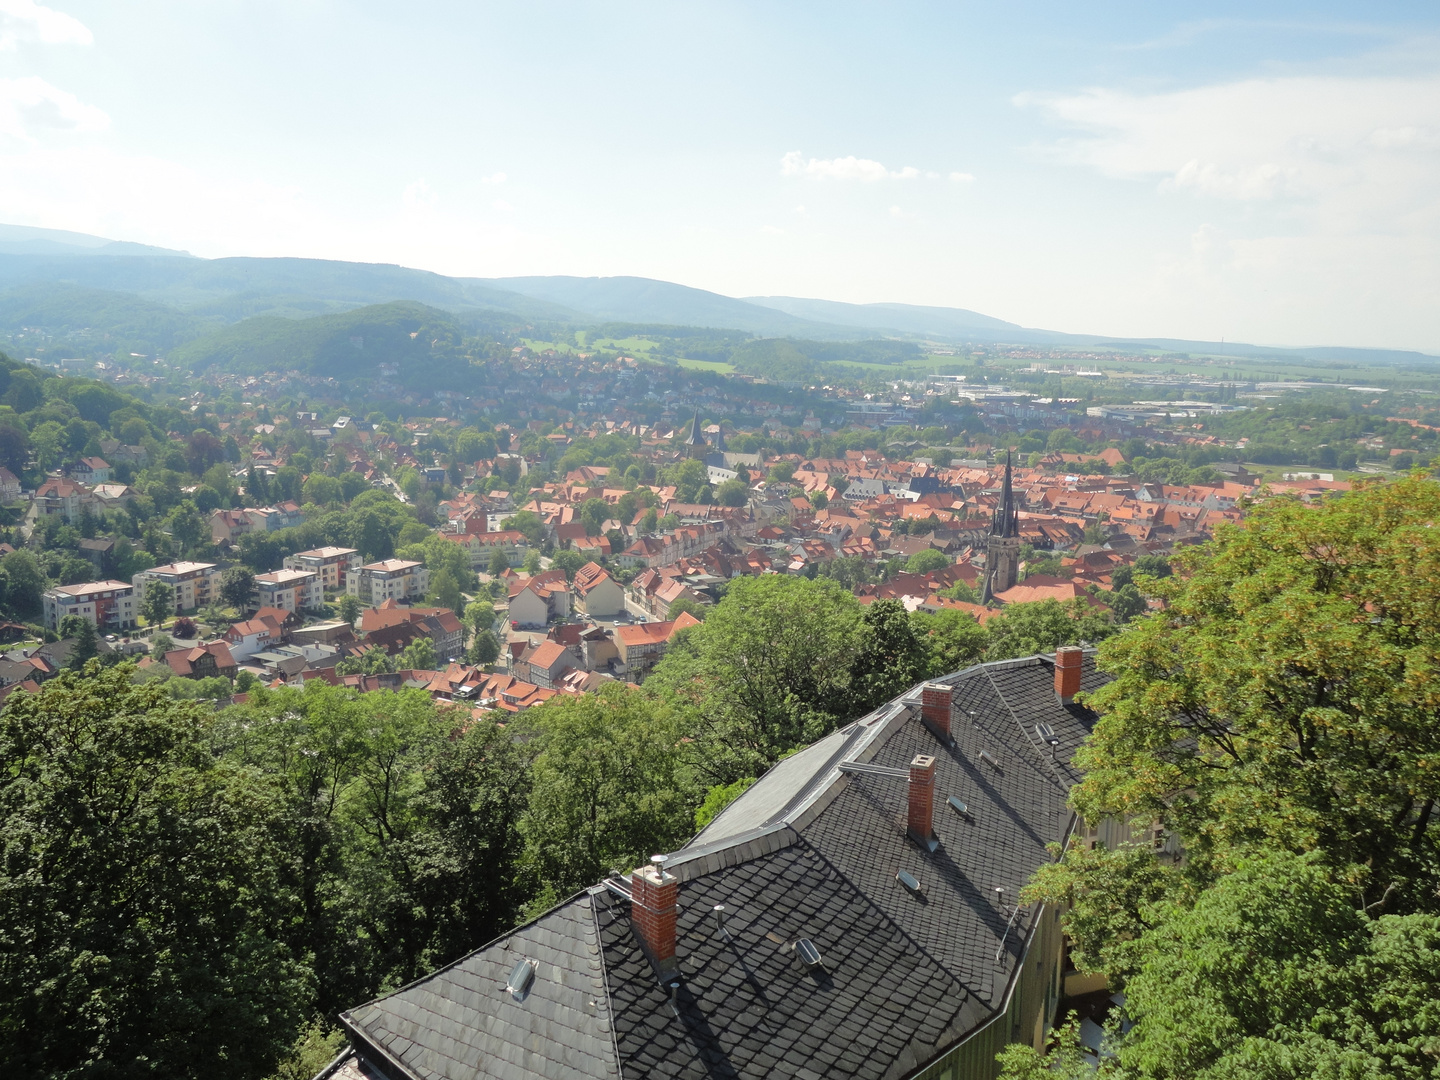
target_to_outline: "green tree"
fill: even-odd
[[[544,538],[545,526],[539,515],[532,511],[522,509],[502,522],[502,529],[521,531],[530,547],[539,547]]]
[[[152,580],[146,583],[143,596],[138,605],[139,612],[146,620],[149,625],[157,627],[163,626],[168,619],[175,614],[176,595],[175,588],[164,582]]]
[[[429,599],[432,604],[452,610],[458,614],[464,610],[464,601],[460,585],[450,568],[442,568],[431,577]]]
[[[656,508],[650,507],[642,516],[638,528],[642,534],[651,534],[656,531],[658,522],[658,516]]]
[[[1117,1076],[1204,1080],[1243,1077],[1307,1080],[1311,1077],[1421,1077],[1433,1072],[1434,1049],[1440,1030],[1440,917],[1417,913],[1374,917],[1357,905],[1353,882],[1335,880],[1318,851],[1308,856],[1274,851],[1250,854],[1194,898],[1142,900],[1143,925],[1129,947],[1128,962],[1135,970],[1126,983],[1126,1013],[1134,1025],[1110,1045],[1116,1056],[1106,1067]],[[1071,1032],[1047,1059],[1012,1047],[1005,1055],[1006,1080],[1055,1075],[1074,1077],[1075,1036]]]
[[[210,533],[205,521],[195,504],[186,498],[172,509],[167,519],[172,537],[182,552],[193,553],[203,545],[209,545]]]
[[[1006,606],[1000,614],[987,620],[985,627],[988,643],[985,655],[986,661],[1053,652],[1059,646],[1098,642],[1114,633],[1115,629],[1105,611],[1089,606],[1084,599],[1079,598],[1063,603],[1054,599]]]
[[[395,661],[384,649],[377,646],[365,650],[357,655],[346,656],[337,662],[335,669],[337,675],[393,673],[397,669]]]
[[[1112,591],[1108,599],[1109,605],[1117,620],[1124,623],[1144,613],[1148,605],[1134,584],[1128,584]]]
[[[273,791],[255,772],[220,763],[206,745],[209,709],[170,700],[159,685],[133,686],[129,664],[106,670],[92,664],[84,674],[64,673],[35,694],[15,695],[0,716],[0,845],[7,854],[0,869],[0,1063],[13,1075],[68,1077],[99,1075],[193,1076],[220,1073],[259,1078],[268,1074],[299,1028],[314,990],[307,965],[286,943],[287,929],[299,910],[284,851],[285,827]]]
[[[990,640],[985,631],[968,612],[951,609],[942,609],[934,613],[917,611],[909,615],[916,634],[924,644],[928,655],[926,677],[933,678],[969,667],[982,659]]]
[[[435,670],[439,663],[433,640],[429,638],[418,638],[405,647],[396,659],[396,669],[401,670]]]
[[[591,498],[582,503],[579,516],[581,521],[584,525],[587,536],[599,535],[603,530],[603,524],[610,516],[612,508],[601,498]]]
[[[76,671],[83,670],[87,662],[98,656],[98,636],[95,624],[88,619],[81,618],[81,624],[75,629],[74,642],[68,664],[69,669]]]
[[[590,560],[579,552],[568,550],[562,550],[555,553],[551,560],[551,567],[565,570],[567,581],[573,581],[575,573]]]
[[[501,652],[501,646],[499,640],[493,631],[487,628],[475,631],[466,654],[466,661],[473,665],[486,665],[493,664],[498,658]]]
[[[150,656],[156,660],[163,660],[166,653],[174,648],[174,642],[170,635],[163,632],[158,631],[152,634]]]
[[[684,596],[669,604],[667,611],[667,619],[675,620],[682,614],[689,614],[700,621],[704,621],[709,606]]]
[[[716,489],[715,495],[717,504],[729,507],[742,507],[747,504],[749,496],[749,487],[744,481],[737,479],[723,481]]]
[[[846,711],[849,673],[859,646],[860,609],[857,600],[832,581],[771,575],[736,579],[703,623],[682,633],[646,683],[647,687],[673,698],[694,738],[695,767],[709,783],[727,783],[760,773],[786,753],[829,732]]]
[[[489,575],[493,578],[497,578],[504,574],[509,567],[509,560],[504,550],[497,546],[491,553],[488,569]]]
[[[7,605],[13,612],[22,616],[38,613],[42,606],[42,595],[48,585],[48,581],[38,561],[32,553],[24,549],[11,552],[0,559],[0,573],[4,580],[4,594]]]
[[[539,876],[545,897],[562,897],[615,871],[627,871],[644,863],[650,854],[672,850],[690,834],[693,810],[684,796],[685,782],[674,718],[654,700],[621,684],[610,684],[583,698],[564,694],[525,714],[520,723],[538,751],[533,768],[534,783],[530,804],[521,826],[527,841],[527,857]]]
[[[347,593],[340,597],[337,603],[337,613],[340,619],[352,627],[359,618],[364,606],[357,596]]]
[[[1174,556],[1177,573],[1154,584],[1166,603],[1165,618],[1144,618],[1101,646],[1101,663],[1114,680],[1091,696],[1103,718],[1076,760],[1086,773],[1073,798],[1088,821],[1116,812],[1154,818],[1181,834],[1192,862],[1203,862],[1260,840],[1296,852],[1322,850],[1338,865],[1367,864],[1363,901],[1402,911],[1435,894],[1440,878],[1435,815],[1440,782],[1431,765],[1440,753],[1440,623],[1440,542],[1432,525],[1440,513],[1440,481],[1414,475],[1390,484],[1363,486],[1340,498],[1313,506],[1280,497],[1252,507],[1243,529],[1221,527],[1212,543]]]
[[[93,624],[85,616],[73,614],[63,616],[59,621],[56,630],[58,637],[62,640],[77,637],[81,632],[82,624],[90,623],[93,629]]]
[[[925,574],[937,570],[944,569],[952,564],[952,560],[943,553],[932,548],[917,552],[908,559],[906,566],[906,571],[913,574]]]
[[[249,608],[255,589],[254,576],[245,566],[232,566],[222,572],[220,582],[220,596],[223,601],[243,614]]]
[[[305,501],[322,507],[343,501],[343,490],[338,480],[318,472],[313,474],[303,483],[302,494]]]
[[[919,634],[900,601],[892,599],[874,600],[865,610],[861,620],[858,648],[850,667],[848,693],[848,714],[861,715],[895,697],[926,677],[929,672],[930,656],[925,639]]]
[[[537,574],[540,570],[540,554],[536,551],[530,551],[525,558],[522,569],[528,574]]]

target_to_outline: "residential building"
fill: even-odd
[[[613,616],[625,611],[625,597],[623,587],[603,568],[596,563],[591,562],[577,570],[573,582],[573,590],[577,608],[591,617]]]
[[[252,531],[252,523],[245,511],[232,509],[216,509],[211,512],[209,520],[213,543],[224,546],[235,545],[241,536]]]
[[[98,457],[82,457],[80,461],[71,466],[69,471],[72,478],[81,483],[91,486],[109,482],[112,477],[112,467],[107,461]]]
[[[244,662],[258,653],[271,649],[282,642],[284,635],[282,626],[271,617],[257,617],[232,624],[223,637],[236,662]]]
[[[135,574],[132,580],[135,589],[137,606],[143,599],[146,587],[152,582],[161,582],[175,589],[175,607],[176,613],[197,608],[218,600],[220,569],[214,564],[184,561],[148,569]]]
[[[509,619],[519,627],[534,628],[544,627],[550,620],[569,617],[571,607],[571,594],[562,570],[552,570],[512,583],[509,598]]]
[[[177,677],[199,679],[219,676],[233,679],[239,669],[225,641],[221,640],[200,645],[165,652],[163,661]]]
[[[346,572],[346,592],[377,608],[387,600],[407,601],[423,596],[428,589],[430,572],[419,562],[396,559],[389,559],[357,567]]]
[[[350,570],[360,567],[363,558],[356,549],[332,546],[327,546],[296,553],[285,558],[283,565],[286,569],[311,571],[319,574],[323,590],[329,591],[344,588],[346,583],[345,576]]]
[[[12,503],[21,498],[22,488],[19,479],[8,469],[0,466],[0,502],[5,504]]]
[[[297,612],[320,607],[324,602],[324,593],[318,573],[308,570],[283,569],[276,571],[255,575],[254,582],[259,605],[263,607],[274,607],[287,612]]]
[[[555,688],[563,675],[578,666],[572,653],[560,643],[547,640],[534,645],[521,656],[517,665],[518,673],[537,686],[544,688]]]
[[[433,642],[437,658],[442,661],[460,657],[464,647],[464,626],[451,610],[444,608],[401,607],[393,600],[388,600],[379,607],[367,609],[361,613],[360,630],[367,646],[380,646],[393,656],[417,639],[428,638]]]
[[[84,506],[90,502],[90,490],[84,485],[67,477],[49,477],[36,491],[34,502],[38,516],[62,515],[68,524],[77,524],[80,520]]]
[[[428,976],[339,1015],[350,1049],[325,1075],[334,1079],[458,1080],[491,1073],[519,1079],[614,1076],[764,1080],[775,1077],[931,1080],[994,1076],[996,1052],[1015,1042],[1043,1049],[1067,983],[1060,911],[1045,903],[1019,904],[1020,890],[1052,857],[1046,845],[1089,833],[1067,805],[1075,752],[1098,718],[1074,698],[1105,681],[1079,649],[974,667],[913,689],[773,767],[685,846],[582,890],[543,915]],[[1039,744],[1027,725],[1044,725],[1053,746]]]
[[[44,626],[53,631],[58,630],[59,622],[68,615],[78,615],[87,619],[101,630],[125,630],[136,626],[135,589],[133,585],[113,580],[106,580],[82,584],[57,586],[46,591],[43,595]]]
[[[697,624],[701,621],[685,611],[676,620],[635,625],[615,626],[614,635],[623,673],[628,680],[640,684],[662,657],[676,631]]]

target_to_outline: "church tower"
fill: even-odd
[[[703,460],[706,453],[706,445],[704,437],[701,432],[700,415],[698,407],[697,407],[690,434],[685,440],[686,452],[687,456]]]
[[[994,512],[987,548],[986,579],[981,602],[987,602],[996,594],[1011,588],[1017,583],[1020,544],[1017,516],[1013,497],[1010,453],[1007,453],[1001,499]]]

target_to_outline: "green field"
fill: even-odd
[[[692,370],[714,372],[724,374],[731,374],[737,369],[729,362],[696,360],[685,358],[677,358],[677,363],[680,367]]]

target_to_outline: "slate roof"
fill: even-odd
[[[674,1078],[851,1077],[887,1080],[911,1076],[1002,1011],[1040,909],[1016,910],[1017,892],[1073,824],[1064,798],[1077,777],[1068,762],[1097,717],[1079,705],[1061,705],[1054,693],[1053,658],[1035,657],[978,666],[938,680],[954,686],[950,746],[920,721],[920,686],[776,766],[665,864],[678,881],[678,989],[674,1004],[630,926],[630,900],[604,883],[426,980],[341,1016],[359,1053],[401,1080],[607,1076]],[[903,770],[917,752],[935,756],[935,850],[905,836],[906,779],[874,769]],[[516,1003],[502,990],[517,956],[534,954],[541,964],[530,999]],[[797,960],[792,945],[802,936],[815,943],[824,965],[810,972]],[[1061,741],[1053,754],[1034,732],[1037,721],[1050,725]],[[1086,655],[1081,686],[1090,690],[1106,681]],[[922,882],[923,897],[913,896],[895,878],[902,868]],[[945,803],[952,794],[970,807],[964,818]],[[712,914],[717,903],[728,909],[723,933]]]

